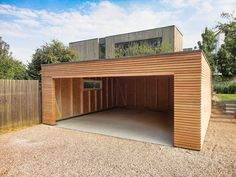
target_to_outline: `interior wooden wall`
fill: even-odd
[[[74,116],[79,115],[90,113],[105,109],[111,108],[115,106],[115,87],[113,78],[85,78],[87,79],[98,80],[102,80],[102,90],[83,90],[83,78],[61,78],[59,79],[55,79],[55,84],[56,116],[56,120],[59,120]]]
[[[115,78],[117,91],[117,99],[116,106],[125,107],[135,108],[148,109],[167,112],[173,110],[173,76],[148,76],[150,77],[144,76],[146,77],[125,77]]]
[[[83,78],[61,78],[55,79],[56,112],[56,116],[57,120],[59,120],[78,115],[80,115],[98,111],[115,107],[122,107],[144,109],[148,109],[167,112],[173,110],[173,77],[165,76],[153,76],[149,77],[138,77],[96,78],[85,78],[87,79],[98,80],[102,81],[102,90],[83,90]]]

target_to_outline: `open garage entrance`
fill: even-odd
[[[112,136],[160,144],[173,145],[174,113],[174,107],[173,103],[174,93],[174,79],[172,74],[168,76],[147,76],[123,77],[81,78],[59,78],[55,79],[56,111],[57,122],[58,126],[66,128]]]
[[[55,125],[61,120],[66,118],[91,114],[99,111],[110,110],[115,108],[151,111],[167,114],[172,120],[172,128],[174,125],[173,141],[174,147],[190,148],[188,149],[201,150],[211,113],[211,72],[210,67],[202,51],[194,51],[168,53],[155,55],[134,57],[123,59],[110,59],[91,61],[85,61],[42,65],[41,75],[42,77],[42,121],[44,124]],[[84,86],[84,80],[93,80],[92,83],[88,81]]]

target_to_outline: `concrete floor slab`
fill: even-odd
[[[95,133],[117,137],[135,140],[153,143],[160,144],[168,145],[173,146],[173,120],[166,113],[162,113],[153,111],[132,109],[115,108],[107,110],[77,117],[57,122],[57,126],[86,132],[90,132]]]

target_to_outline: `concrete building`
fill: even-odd
[[[170,26],[152,29],[141,31],[128,33],[109,36],[102,38],[97,38],[88,40],[72,42],[68,45],[80,54],[78,60],[84,61],[91,60],[96,60],[110,58],[115,58],[115,48],[125,49],[131,45],[129,44],[139,44],[146,43],[153,46],[158,47],[164,45],[170,46],[173,52],[183,51],[182,40],[182,33],[178,30],[176,26],[172,25],[174,26]]]

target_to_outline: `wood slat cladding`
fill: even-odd
[[[54,79],[55,85],[55,91],[56,113],[56,120],[59,120],[74,116],[85,114],[111,108],[115,106],[115,97],[116,99],[115,90],[115,85],[113,85],[113,78],[86,78],[86,80],[92,79],[93,80],[101,80],[103,86],[101,90],[85,90],[83,87],[83,78],[64,78],[60,79]]]
[[[42,76],[42,123],[51,125],[55,125],[56,121],[56,108],[60,107],[56,105],[56,101],[55,101],[56,96],[55,91],[55,81],[50,77],[46,77]]]
[[[193,51],[189,52],[183,52],[157,55],[151,56],[127,58],[128,59],[111,59],[96,61],[61,64],[47,65],[42,65],[43,97],[43,122],[49,124],[55,124],[56,119],[55,108],[55,90],[54,81],[58,78],[74,78],[88,78],[102,78],[103,89],[97,95],[96,99],[102,107],[102,109],[108,108],[115,103],[120,104],[121,100],[118,96],[109,98],[109,94],[119,92],[118,87],[111,91],[109,84],[111,82],[116,85],[117,80],[110,81],[109,78],[126,77],[154,76],[167,75],[173,76],[173,83],[174,97],[173,101],[174,117],[174,146],[200,150],[203,140],[208,121],[204,121],[209,119],[209,113],[203,113],[203,109],[210,108],[210,94],[211,94],[209,86],[210,68],[202,54],[201,51]],[[136,97],[131,93],[135,88],[136,94],[143,94],[143,90],[147,89],[152,90],[152,87],[145,88],[145,83],[150,81],[140,80],[139,87],[132,88],[132,87],[123,88],[125,94],[121,97],[126,105],[132,105],[134,98],[136,101],[136,106],[142,106],[148,99],[148,104],[154,104],[154,102],[164,103],[164,100],[150,100],[150,95],[147,95],[146,99]],[[167,90],[164,87],[164,81],[159,81],[155,84],[163,85],[163,87],[158,87],[158,89]],[[84,93],[82,97],[91,98],[91,93],[86,94]],[[131,96],[132,100],[127,100],[129,94]],[[81,106],[86,106],[84,102],[82,100]],[[132,81],[132,83],[137,85],[137,81]],[[170,91],[172,86],[168,85],[168,87]],[[206,93],[202,93],[204,89]],[[171,104],[171,101],[166,104]]]
[[[116,84],[117,92],[116,92],[118,100],[116,106],[122,107],[146,109],[161,111],[166,112],[173,111],[173,93],[171,93],[171,89],[173,92],[173,80],[173,76],[144,76],[142,77],[121,77],[115,78]]]
[[[201,62],[202,62],[201,69],[201,146],[203,145],[204,139],[207,129],[207,128],[211,114],[211,76],[212,74],[204,55],[202,55]]]
[[[102,80],[102,90],[89,90],[83,89],[83,79],[77,78],[70,78],[54,79],[55,85],[56,113],[56,120],[59,120],[74,116],[90,113],[115,107],[122,107],[142,109],[147,109],[165,112],[169,112],[173,111],[173,76],[152,76],[150,77],[145,76],[141,77],[127,77],[105,78],[88,78],[94,80]],[[84,106],[81,109],[81,104]]]

